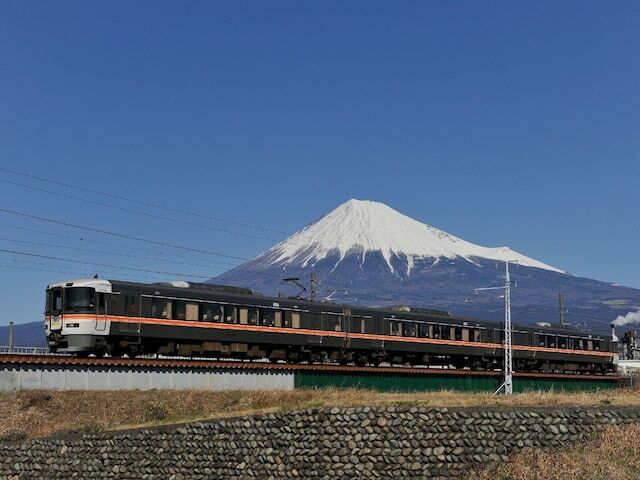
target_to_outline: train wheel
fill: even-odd
[[[367,357],[362,355],[358,355],[355,361],[356,366],[363,367],[367,365]]]

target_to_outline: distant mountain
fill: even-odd
[[[44,330],[44,326],[42,321],[37,321],[26,323],[14,325],[14,346],[27,346],[46,347],[47,345]],[[5,346],[9,346],[9,326],[0,326],[0,345]]]
[[[379,202],[352,199],[257,257],[211,280],[216,283],[245,286],[266,294],[295,293],[291,286],[282,282],[283,277],[299,277],[306,285],[313,270],[320,281],[320,297],[330,297],[331,301],[376,306],[399,304],[448,310],[463,315],[498,320],[502,318],[503,305],[496,292],[474,296],[474,288],[504,284],[504,260],[518,261],[518,265],[512,267],[512,277],[519,285],[512,293],[514,322],[529,323],[540,321],[557,323],[559,316],[558,295],[563,294],[566,300],[566,321],[582,328],[604,332],[617,316],[640,308],[640,290],[574,276],[558,268],[526,256],[507,247],[490,248],[477,245],[410,218]]]

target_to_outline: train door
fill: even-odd
[[[141,299],[139,295],[126,295],[126,308],[127,322],[126,324],[128,333],[140,334],[141,316],[141,307],[140,303]]]
[[[323,344],[322,315],[320,312],[310,312],[306,315],[309,315],[310,321],[309,328],[314,331],[314,334],[308,335],[307,339],[309,343],[318,344]]]
[[[384,350],[385,344],[384,337],[381,336],[385,334],[384,328],[385,322],[384,317],[375,317],[370,321],[373,326],[373,332],[365,332],[376,334],[377,338],[371,339],[371,347],[380,350]]]
[[[95,327],[95,331],[103,332],[106,330],[107,320],[106,296],[104,292],[96,292],[97,312]]]
[[[49,291],[50,299],[50,305],[49,305],[51,317],[50,318],[50,331],[57,331],[61,330],[62,326],[63,295],[63,291],[62,288],[55,288]]]
[[[343,308],[342,316],[341,318],[344,335],[343,348],[344,350],[348,350],[350,347],[350,343],[351,337],[350,339],[351,325],[351,310],[348,308]]]

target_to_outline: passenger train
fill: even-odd
[[[296,362],[329,362],[364,366],[382,363],[490,370],[502,368],[504,328],[500,323],[461,317],[442,311],[403,307],[373,308],[258,295],[245,288],[182,282],[158,283],[149,284],[90,278],[52,284],[47,287],[45,327],[50,351],[80,355],[138,356],[144,354],[161,354],[194,357],[230,358]],[[578,372],[603,374],[613,372],[617,361],[617,344],[611,336],[587,333],[564,327],[514,326],[513,331],[513,362],[515,371],[574,373]]]

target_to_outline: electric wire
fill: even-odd
[[[70,259],[46,255],[43,255],[30,252],[17,251],[10,249],[0,248],[0,253],[4,253],[23,256],[66,262],[89,265],[101,267],[114,268],[139,272],[151,273],[175,276],[178,277],[187,277],[207,279],[211,278],[209,276],[185,273],[172,272],[147,269],[108,264]]]
[[[245,261],[252,260],[248,258],[230,255],[212,251],[205,250],[169,243],[144,238],[110,231],[98,228],[84,226],[72,223],[8,209],[0,207],[0,212],[44,222],[65,226],[65,227],[78,229],[130,240],[186,251],[223,257]],[[261,272],[260,265],[269,265],[269,259],[266,257],[260,260],[260,256],[254,259],[254,268],[246,268],[232,267],[233,271],[251,273]]]
[[[151,202],[143,201],[84,187],[27,173],[14,170],[4,167],[0,167],[0,171],[56,185],[78,190],[140,205],[195,217],[236,226],[274,233],[285,235],[289,235],[288,233],[279,230],[225,219],[208,215],[170,207]]]
[[[0,241],[15,243],[53,248],[58,248],[96,254],[131,258],[145,260],[178,264],[197,267],[200,268],[207,268],[215,270],[223,270],[223,267],[209,267],[205,265],[159,258],[150,257],[123,253],[103,251],[78,247],[54,244],[25,240],[0,237]]]
[[[144,216],[158,220],[167,221],[202,229],[235,235],[243,237],[268,241],[273,242],[279,242],[282,240],[271,238],[258,236],[242,232],[233,231],[202,224],[151,213],[127,208],[71,195],[35,186],[0,178],[0,182],[49,194],[77,201],[108,208],[127,213]]]
[[[198,253],[211,255],[245,261],[250,260],[249,258],[230,255],[212,251],[183,246],[144,238],[126,234],[119,233],[93,227],[88,227],[72,223],[30,214],[0,207],[0,212],[2,212],[25,218],[28,218],[68,227],[102,234],[119,238],[176,249]]]
[[[113,248],[120,248],[128,250],[150,253],[156,255],[166,256],[190,260],[201,263],[209,263],[217,265],[231,269],[235,266],[228,262],[219,260],[213,261],[176,253],[157,250],[151,250],[147,248],[139,247],[111,242],[107,242],[89,239],[83,236],[79,236],[68,235],[13,225],[0,223],[0,227],[10,228],[14,230],[45,235],[72,240],[83,243],[89,243],[97,245],[107,246]]]
[[[91,270],[77,269],[79,270],[65,269],[60,269],[61,267],[54,266],[45,268],[32,267],[28,267],[20,265],[6,264],[0,264],[0,268],[5,268],[29,271],[33,271],[49,273],[53,273],[67,275],[72,275],[77,277],[84,276],[82,277],[93,276],[94,272],[90,274]],[[118,273],[118,279],[137,282],[143,282],[151,278],[147,276],[137,276],[133,277],[125,274]],[[146,280],[142,280],[143,277]]]

